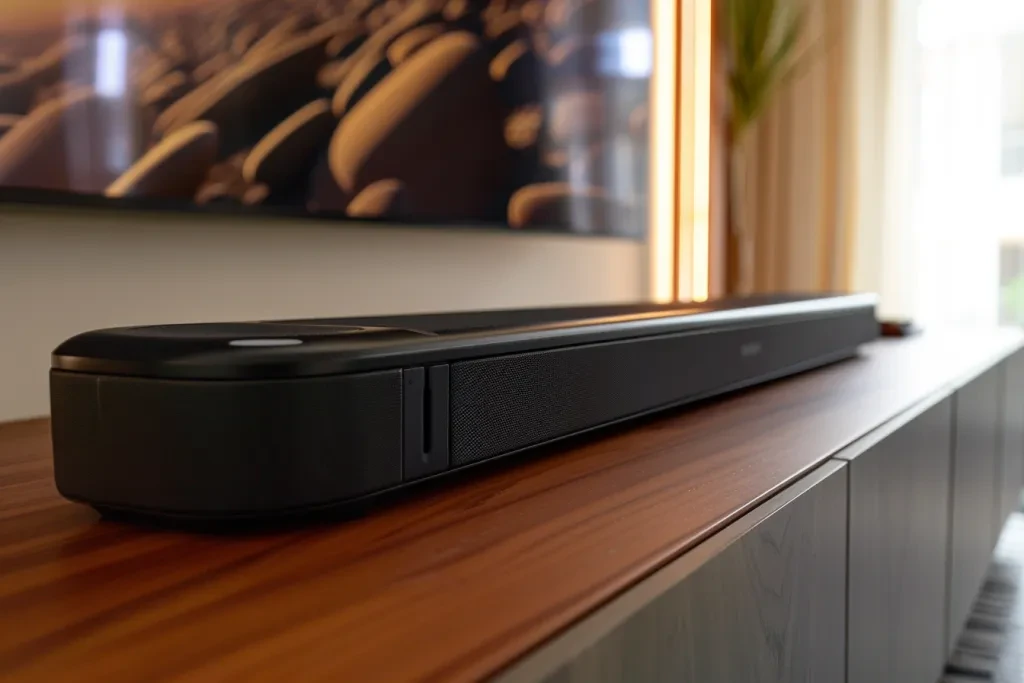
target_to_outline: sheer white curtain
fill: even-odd
[[[882,314],[888,317],[911,317],[929,327],[995,325],[1000,317],[1000,248],[1024,232],[1024,199],[1018,179],[1004,175],[1002,165],[1007,89],[1024,88],[1024,72],[1019,79],[1007,78],[1003,47],[1018,33],[1024,34],[1024,2],[1014,0],[889,0],[886,8],[888,31],[884,82],[875,101],[882,150],[876,160],[876,181],[866,177],[858,236],[857,288],[878,290],[882,296]],[[862,147],[871,131],[862,126]]]

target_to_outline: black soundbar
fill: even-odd
[[[102,330],[79,335],[63,343],[53,354],[51,376],[52,429],[56,483],[62,495],[107,510],[176,517],[219,518],[275,516],[358,500],[630,418],[799,372],[854,355],[859,345],[878,336],[873,295],[838,295],[822,297],[776,296],[690,304],[655,304],[332,319],[171,325]]]

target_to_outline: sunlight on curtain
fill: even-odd
[[[1004,159],[1014,116],[1018,114],[1009,103],[1024,100],[1024,59],[1007,59],[1015,40],[1024,44],[1024,4],[1018,0],[893,0],[893,41],[886,134],[884,207],[880,288],[883,315],[909,315],[928,327],[990,325],[1011,320],[1006,314],[1014,300],[1013,277],[1020,274],[1020,289],[1024,295],[1024,270],[1016,274],[1008,271],[1015,264],[1024,265],[1024,258],[1013,258],[1013,249],[1024,251],[1024,175],[1016,175]]]
[[[750,141],[741,160],[747,171],[741,201],[749,223],[745,257],[737,257],[736,293],[835,291],[849,289],[854,216],[850,207],[857,199],[859,165],[853,139],[857,126],[859,61],[852,53],[859,31],[854,29],[866,0],[836,0],[829,2],[802,1],[806,11],[803,35],[796,51],[802,56],[796,76],[777,92],[750,131]]]

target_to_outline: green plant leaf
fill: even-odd
[[[759,117],[776,91],[793,71],[793,55],[804,28],[806,15],[804,6],[793,11],[774,0],[724,0],[728,27],[727,44],[730,61],[729,89],[732,102],[732,126],[734,134],[739,134]]]
[[[734,48],[734,59],[737,64],[741,64],[748,67],[756,63],[758,57],[754,43],[754,25],[757,19],[758,8],[756,0],[728,0],[733,7],[735,17],[733,37]]]
[[[749,122],[750,98],[746,89],[746,82],[734,76],[730,78],[730,82],[732,97],[732,117],[734,121],[734,125],[739,128],[743,127]]]
[[[726,5],[728,17],[728,43],[734,64],[739,61],[739,56],[740,46],[744,41],[745,24],[743,14],[744,5],[742,0],[727,0]]]
[[[768,42],[776,15],[776,5],[775,0],[745,0],[755,5],[750,31],[750,40],[753,63],[759,63],[765,54]]]
[[[770,60],[773,72],[780,70],[791,58],[804,27],[806,16],[805,8],[801,8],[790,16],[784,29],[783,35]]]

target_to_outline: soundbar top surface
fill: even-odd
[[[78,335],[61,344],[52,355],[52,369],[94,374],[183,379],[259,379],[309,377],[439,363],[649,336],[849,314],[850,310],[874,311],[876,297],[870,294],[816,295],[775,295],[717,300],[703,303],[637,304],[293,320],[160,325],[106,329]]]

